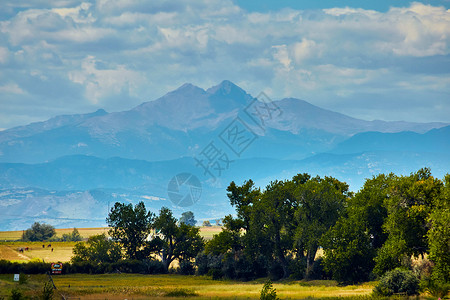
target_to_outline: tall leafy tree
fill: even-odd
[[[376,253],[375,249],[371,246],[370,239],[371,238],[366,229],[364,220],[355,215],[348,218],[340,218],[337,222],[322,238],[322,242],[325,254],[324,264],[325,270],[332,274],[333,279],[341,283],[354,283],[368,280],[374,265],[373,259]]]
[[[326,270],[333,274],[333,278],[341,282],[351,283],[368,280],[374,266],[374,259],[377,249],[383,245],[387,236],[383,231],[382,226],[387,216],[387,212],[384,206],[384,202],[389,194],[390,185],[394,176],[393,174],[386,175],[381,174],[370,179],[367,179],[362,189],[353,197],[348,199],[346,207],[346,213],[342,215],[336,224],[323,236],[322,241],[325,253],[324,265]]]
[[[168,270],[171,263],[174,259],[184,260],[188,260],[195,257],[202,249],[204,245],[203,239],[199,233],[199,228],[182,223],[178,227],[177,220],[173,215],[170,209],[163,207],[160,211],[159,215],[155,218],[153,227],[157,235],[150,243],[152,247],[160,256],[166,270]]]
[[[442,189],[441,197],[435,199],[435,206],[430,215],[428,220],[431,224],[431,228],[428,233],[429,249],[430,254],[429,257],[434,263],[434,267],[432,273],[433,280],[440,282],[450,282],[450,174],[447,174],[444,179],[444,185]]]
[[[121,244],[125,250],[126,257],[132,259],[142,259],[148,256],[148,249],[146,249],[146,240],[151,231],[154,215],[152,212],[146,210],[144,203],[140,202],[133,207],[132,203],[126,204],[116,202],[112,208],[106,220],[111,229],[109,231],[110,236]]]
[[[197,222],[195,219],[194,213],[191,211],[186,211],[188,212],[183,212],[179,221],[181,223],[183,223],[191,226],[195,226]]]
[[[121,248],[118,244],[111,240],[107,238],[105,234],[101,234],[99,235],[95,235],[90,237],[86,243],[81,242],[76,244],[73,249],[73,256],[71,260],[73,262],[89,261],[93,262],[102,263],[110,263],[115,262],[122,258]]]
[[[395,179],[391,186],[390,195],[385,201],[385,206],[387,210],[387,217],[383,228],[388,235],[387,241],[380,250],[376,260],[376,266],[375,271],[380,275],[385,273],[385,272],[401,265],[401,258],[415,256],[424,255],[428,250],[428,246],[427,233],[431,226],[429,220],[429,216],[434,206],[434,200],[440,197],[442,186],[442,181],[431,176],[431,172],[428,168],[424,168],[408,176],[402,176]]]
[[[232,206],[236,208],[237,217],[243,221],[242,225],[244,229],[248,231],[250,226],[250,221],[252,210],[253,204],[259,200],[260,194],[260,190],[254,186],[254,182],[250,178],[250,180],[244,182],[243,186],[237,186],[233,180],[227,188],[227,195],[229,199]]]
[[[56,233],[55,229],[52,225],[46,224],[42,224],[38,222],[34,222],[32,226],[23,233],[22,239],[25,241],[44,241],[48,240],[53,237]]]
[[[348,185],[331,177],[319,178],[321,177],[314,177],[297,186],[295,193],[295,197],[298,203],[298,206],[295,213],[295,217],[297,224],[296,236],[297,244],[302,244],[306,252],[306,277],[308,278],[312,268],[317,251],[320,245],[320,239],[336,222],[344,210],[347,199],[351,194],[348,189]]]
[[[269,252],[281,266],[283,270],[283,277],[289,276],[290,272],[288,262],[286,256],[292,247],[293,243],[293,238],[292,225],[294,210],[294,199],[290,188],[289,181],[274,181],[269,184],[261,195],[260,201],[256,202],[254,205],[252,217],[252,227],[249,231],[250,237],[256,240],[267,239],[262,245],[266,244],[265,249],[261,249],[267,258]]]

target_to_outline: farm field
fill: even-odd
[[[70,261],[72,254],[72,249],[76,242],[26,242],[18,241],[22,236],[22,231],[4,231],[0,233],[0,259],[25,262],[34,259],[44,260],[46,262],[65,262]],[[86,239],[93,235],[107,233],[108,228],[80,228],[78,230],[81,236]],[[201,235],[207,240],[212,239],[213,235],[219,233],[222,229],[218,226],[213,226],[209,227],[201,227],[200,230]],[[71,233],[73,228],[68,229],[56,229],[56,233],[57,237],[61,237],[65,233]],[[28,247],[29,251],[19,252],[18,248],[25,248]],[[48,245],[52,245],[49,248]]]
[[[17,241],[22,238],[23,231],[0,231],[0,242]],[[80,234],[84,238],[89,238],[90,236],[105,233],[107,235],[109,228],[105,227],[101,227],[99,228],[77,228]],[[211,226],[207,227],[200,227],[200,232],[203,237],[208,240],[212,238],[214,234],[217,234],[223,229],[219,226]],[[68,234],[72,232],[74,228],[68,228],[64,229],[56,229],[56,237],[62,237],[63,234]]]
[[[159,299],[171,299],[170,295],[177,296],[187,296],[191,299],[259,299],[259,295],[264,282],[263,279],[248,282],[226,281],[213,280],[208,277],[202,276],[164,275],[115,274],[95,275],[86,275],[77,274],[69,275],[52,276],[59,293],[66,297],[75,297],[81,299]],[[316,298],[362,296],[369,295],[372,291],[374,283],[367,283],[359,285],[339,286],[333,281],[312,281],[308,282],[296,281],[289,281],[281,283],[274,283],[273,287],[276,289],[278,297],[282,299],[293,299]],[[26,284],[22,285],[23,292],[31,295],[38,296],[36,288],[43,285],[48,279],[45,275],[31,275]],[[0,286],[4,291],[9,290],[15,286],[12,275],[0,275]],[[8,295],[0,293],[0,297]]]
[[[80,234],[83,238],[87,238],[93,235],[95,235],[105,233],[107,234],[109,228],[103,227],[99,227],[101,228],[77,228]],[[0,231],[0,242],[7,241],[17,241],[21,239],[22,237],[23,231],[19,230],[21,231]],[[62,237],[63,234],[68,234],[72,232],[74,228],[68,228],[64,229],[56,229],[56,237]]]

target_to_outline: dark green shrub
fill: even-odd
[[[30,262],[21,264],[20,268],[24,273],[29,274],[44,274],[49,271],[50,271],[51,267],[51,265],[52,264],[39,261],[32,261]]]
[[[327,273],[324,268],[324,264],[323,263],[324,259],[323,257],[319,257],[314,261],[311,272],[310,272],[308,280],[318,280],[327,279],[331,278],[330,274]]]
[[[169,297],[191,297],[198,296],[198,295],[195,291],[187,289],[179,288],[174,290],[173,290],[166,293],[164,296]]]
[[[24,273],[20,273],[19,278],[19,284],[26,284],[28,282],[28,278]]]
[[[181,261],[180,264],[178,271],[179,274],[186,275],[191,275],[195,274],[195,267],[193,263],[189,261]]]
[[[207,275],[211,276],[213,280],[217,280],[221,279],[224,275],[221,269],[210,269],[207,274]]]
[[[276,300],[280,298],[277,298],[276,290],[273,288],[271,280],[268,280],[263,286],[263,287],[260,294],[260,300]]]
[[[11,294],[10,299],[13,300],[19,300],[24,299],[23,295],[21,290],[17,288],[15,288],[11,290]]]
[[[195,264],[197,267],[197,274],[199,275],[203,275],[207,274],[209,270],[208,263],[208,255],[205,254],[204,251],[202,251],[196,256],[195,260]]]
[[[148,274],[162,274],[166,273],[166,271],[164,265],[161,261],[157,260],[152,260],[148,259],[142,261],[143,264],[145,269],[145,273]]]
[[[436,298],[443,298],[449,293],[450,289],[450,283],[445,283],[430,279],[431,278],[425,278],[420,282],[420,286],[421,290],[427,292]]]
[[[270,279],[275,281],[280,279],[283,277],[284,273],[284,271],[282,265],[277,261],[273,261],[269,269],[269,275]]]
[[[383,276],[378,284],[374,289],[374,293],[378,295],[386,296],[390,296],[394,294],[398,294],[415,295],[419,294],[419,282],[418,278],[414,275],[412,271],[399,268],[397,268],[388,272]]]
[[[292,279],[300,280],[304,278],[306,270],[306,258],[300,258],[302,259],[295,258],[290,260],[289,261],[289,268],[291,275],[290,275]]]
[[[54,292],[54,288],[52,283],[49,281],[48,281],[43,285],[42,295],[41,299],[45,300],[49,300],[53,299]]]

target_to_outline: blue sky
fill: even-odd
[[[87,113],[102,107],[109,112],[129,109],[145,101],[153,100],[188,82],[206,89],[228,78],[255,96],[263,91],[273,98],[296,97],[319,106],[364,119],[402,120],[419,122],[450,121],[450,1],[313,1],[300,0],[268,1],[240,0],[181,0],[165,1],[119,0],[78,1],[74,0],[33,0],[25,1],[3,0],[0,15],[0,129],[41,121],[60,114]]]

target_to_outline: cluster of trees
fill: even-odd
[[[55,237],[56,233],[55,228],[51,225],[43,223],[36,222],[29,228],[23,232],[22,239],[24,241],[81,241],[82,237],[81,236],[75,227],[72,232],[63,234],[61,238]]]
[[[168,208],[163,207],[157,216],[146,209],[144,203],[140,202],[134,206],[117,202],[111,210],[107,218],[107,222],[110,227],[109,233],[110,239],[103,234],[90,237],[86,243],[77,243],[74,248],[72,262],[95,261],[99,263],[112,263],[122,259],[142,261],[152,259],[160,259],[166,272],[173,260],[178,260],[181,268],[187,273],[192,273],[194,269],[192,261],[204,247],[204,241],[199,232],[199,228],[194,226],[196,222],[192,212],[185,212],[179,222]]]
[[[347,184],[332,177],[313,177],[305,173],[296,175],[290,180],[272,182],[262,191],[250,179],[239,186],[234,181],[227,187],[227,195],[236,212],[235,216],[229,215],[223,219],[223,230],[206,243],[200,235],[192,212],[184,213],[179,222],[168,208],[161,208],[158,216],[146,210],[143,201],[136,205],[116,203],[108,215],[107,222],[110,227],[109,238],[104,235],[91,237],[87,243],[76,244],[74,251],[73,262],[92,261],[111,263],[123,259],[144,261],[150,259],[161,261],[166,272],[173,260],[178,260],[182,269],[189,273],[194,272],[194,260],[198,274],[208,274],[216,278],[224,277],[244,280],[269,276],[273,279],[290,277],[311,279],[318,278],[332,278],[342,283],[362,282],[384,274],[399,267],[412,268],[411,257],[423,257],[429,264],[420,271],[434,281],[445,283],[450,281],[450,174],[442,180],[434,178],[426,168],[406,176],[380,174],[368,180],[357,193],[350,192]],[[318,249],[323,249],[324,256],[316,260]]]
[[[307,174],[298,174],[290,180],[272,182],[263,190],[256,187],[251,179],[239,186],[232,182],[227,189],[231,205],[236,208],[236,217],[228,216],[223,219],[224,230],[205,245],[205,249],[197,258],[198,272],[209,273],[213,275],[247,279],[269,275],[275,279],[290,276],[301,278],[330,277],[344,283],[367,281],[373,276],[379,276],[398,267],[411,267],[411,257],[428,257],[433,266],[431,276],[435,281],[450,282],[450,174],[442,181],[431,176],[430,170],[425,168],[406,176],[386,175],[382,174],[367,180],[361,190],[354,194],[349,191],[347,184],[332,177],[312,177]],[[324,251],[324,258],[315,261],[316,254],[320,246]]]

